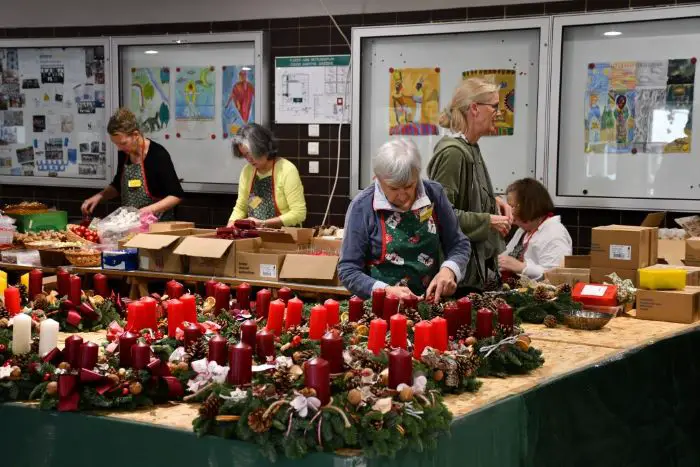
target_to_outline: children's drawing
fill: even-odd
[[[398,69],[390,68],[390,90],[389,111],[390,135],[438,135],[440,76],[439,68],[408,68]]]
[[[514,69],[487,69],[483,70],[473,70],[462,72],[463,79],[478,77],[494,83],[499,87],[499,112],[495,120],[496,132],[494,136],[513,135],[514,131],[515,96],[516,74]]]
[[[664,141],[655,141],[652,131],[653,125],[658,125],[660,116],[659,112],[665,112],[666,92],[665,87],[658,89],[638,89],[637,92],[635,106],[635,112],[636,116],[635,123],[634,143],[637,150],[646,152],[647,144],[659,143]]]
[[[131,97],[129,107],[137,117],[141,130],[152,137],[160,136],[166,131],[170,122],[170,68],[132,68],[131,73]]]
[[[250,65],[240,66],[224,66],[222,71],[222,115],[223,137],[226,138],[236,133],[240,127],[255,121],[255,95],[254,66]]]
[[[175,91],[176,125],[177,137],[198,139],[207,138],[214,134],[213,124],[215,116],[215,96],[216,76],[214,67],[177,67],[176,72]]]
[[[665,87],[668,79],[668,61],[659,60],[661,61],[638,62],[636,69],[636,84],[637,88],[643,87],[656,88]]]
[[[668,85],[684,84],[689,85],[694,84],[695,76],[695,61],[691,59],[673,59],[668,61]]]
[[[622,90],[632,90],[636,88],[636,62],[627,61],[629,62],[613,62],[612,66],[610,84],[611,89]]]

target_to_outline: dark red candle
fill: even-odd
[[[400,301],[399,298],[390,294],[385,296],[384,300],[383,309],[383,319],[387,321],[395,314],[398,312],[399,305]]]
[[[81,357],[81,351],[83,340],[80,336],[74,334],[69,336],[65,339],[64,346],[64,360],[70,364],[71,368],[76,369],[80,369]]]
[[[430,321],[421,321],[416,323],[414,327],[414,348],[413,357],[420,361],[422,353],[425,347],[431,346],[431,341],[432,325]]]
[[[327,325],[327,318],[326,314],[327,312],[325,307],[321,305],[317,305],[312,308],[310,313],[309,330],[309,339],[316,340],[320,340],[323,335],[326,331]]]
[[[202,335],[202,330],[198,325],[193,323],[188,323],[184,330],[184,342],[185,348],[195,343]]]
[[[227,363],[227,340],[223,337],[219,335],[216,335],[209,340],[208,351],[208,361],[214,361],[221,366],[225,366]]]
[[[184,291],[184,285],[174,280],[172,280],[166,283],[166,295],[171,299],[178,299],[183,295]]]
[[[339,303],[335,300],[329,299],[324,302],[324,306],[326,309],[327,326],[331,327],[337,325],[340,321]]]
[[[499,324],[507,328],[513,328],[514,324],[514,317],[513,308],[507,304],[503,303],[497,307],[498,319]]]
[[[70,281],[69,298],[73,304],[77,306],[81,304],[81,298],[82,294],[81,293],[82,289],[80,276],[75,275],[70,275]]]
[[[70,273],[64,268],[59,268],[56,273],[57,277],[57,284],[58,294],[60,298],[64,297],[68,295],[70,291]]]
[[[276,336],[280,336],[282,332],[283,323],[285,310],[285,304],[282,300],[278,299],[269,304],[269,311],[267,323],[266,328]]]
[[[443,352],[447,350],[448,340],[448,329],[447,320],[441,317],[436,317],[431,320],[432,327],[431,340],[431,347],[439,351]]]
[[[101,296],[105,298],[109,297],[111,294],[108,283],[108,278],[105,274],[98,273],[93,276],[93,288],[96,294]]]
[[[150,346],[142,342],[139,342],[131,347],[131,355],[132,367],[136,370],[141,370],[146,368],[150,361],[150,357],[151,351]]]
[[[250,302],[251,286],[245,282],[237,286],[236,291],[236,299],[239,305],[241,310],[250,310]]]
[[[493,313],[490,309],[483,308],[477,311],[476,333],[476,337],[479,339],[487,338],[492,336],[493,326]]]
[[[92,370],[97,365],[99,347],[96,343],[92,342],[84,342],[81,347],[81,351],[80,368],[84,368],[90,370]]]
[[[330,400],[330,367],[328,361],[318,356],[307,361],[304,366],[304,382],[306,387],[313,388],[316,393],[316,397],[320,400],[322,405],[326,405]]]
[[[391,389],[396,389],[399,384],[406,384],[411,386],[413,382],[413,376],[412,355],[407,351],[401,348],[393,350],[389,354],[389,360],[388,387]]]
[[[466,325],[471,326],[472,320],[472,304],[471,300],[467,297],[463,297],[457,300],[457,306],[459,310],[460,314],[460,321],[461,325]]]
[[[271,291],[268,289],[263,289],[257,292],[256,299],[256,317],[268,319],[269,306],[271,301]]]
[[[257,329],[257,325],[255,320],[247,320],[240,326],[241,332],[241,342],[242,342],[250,346],[252,350],[255,350],[256,339]]]
[[[259,360],[263,362],[267,360],[267,357],[275,356],[274,334],[266,329],[261,329],[256,335],[256,353]]]
[[[386,340],[387,322],[382,319],[378,318],[371,321],[370,325],[367,348],[376,355],[384,348]]]
[[[35,269],[29,272],[29,279],[28,296],[30,301],[33,301],[36,295],[42,292],[43,288],[43,273],[40,269]]]
[[[167,309],[168,311],[168,336],[172,338],[176,338],[176,332],[177,328],[181,326],[184,320],[184,305],[180,301],[176,299],[169,300]]]
[[[390,319],[390,337],[391,347],[406,349],[407,347],[407,319],[405,315],[399,314],[395,314]]]
[[[418,297],[414,296],[409,297],[405,298],[402,301],[403,305],[403,309],[408,310],[417,310],[418,304]]]
[[[292,297],[292,290],[287,287],[283,287],[278,290],[278,299],[282,300],[286,305],[288,302]]]
[[[286,314],[285,319],[285,325],[287,329],[295,326],[299,326],[301,323],[303,307],[303,301],[296,297],[289,300],[287,304]]]
[[[252,379],[252,367],[253,349],[248,345],[242,342],[240,342],[230,347],[229,360],[230,369],[227,378],[228,383],[235,386],[246,385],[250,384]]]
[[[339,373],[343,371],[343,341],[341,336],[336,332],[332,331],[326,333],[321,339],[321,357],[329,363],[330,371],[333,374]]]
[[[360,298],[356,296],[352,296],[349,301],[349,322],[358,322],[362,317],[364,313],[364,301]]]
[[[372,291],[372,311],[375,317],[379,318],[383,317],[384,309],[384,301],[386,294],[385,289],[376,289]]]
[[[213,279],[211,279],[205,282],[205,294],[206,298],[210,297],[214,297],[215,286],[219,283]]]
[[[220,283],[215,286],[214,292],[215,304],[215,308],[214,313],[217,315],[222,312],[228,312],[229,310],[231,295],[230,287],[227,284]]]
[[[458,306],[455,302],[449,302],[444,305],[443,311],[443,315],[447,322],[448,330],[448,336],[453,339],[457,336],[457,332],[460,327],[462,323],[462,318],[461,313]]]
[[[138,336],[130,331],[127,331],[119,337],[119,363],[120,367],[125,368],[129,368],[131,365],[131,349],[133,345],[135,345]]]

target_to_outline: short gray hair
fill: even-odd
[[[232,138],[232,149],[234,157],[244,158],[239,149],[239,145],[244,145],[249,149],[253,157],[257,159],[267,156],[269,159],[273,159],[277,156],[278,148],[277,141],[272,132],[263,126],[253,123],[251,123],[240,128],[236,134]]]
[[[372,168],[375,176],[380,178],[391,186],[400,187],[408,185],[419,177],[422,169],[422,165],[421,156],[416,144],[412,141],[404,139],[394,139],[383,144],[372,159]]]

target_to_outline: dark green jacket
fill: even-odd
[[[429,178],[441,184],[454,208],[462,230],[472,243],[472,253],[465,278],[460,285],[482,289],[489,274],[487,269],[496,270],[497,264],[497,257],[505,248],[504,242],[498,233],[490,227],[490,215],[498,212],[491,180],[478,145],[468,143],[464,139],[445,136],[437,144],[427,168]]]

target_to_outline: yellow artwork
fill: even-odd
[[[389,109],[390,135],[438,135],[440,76],[440,68],[404,68],[398,69],[390,68],[390,96]]]
[[[473,78],[474,77],[481,78],[496,84],[499,88],[499,113],[496,118],[496,132],[494,136],[514,135],[515,86],[516,84],[516,74],[515,70],[501,69],[484,69],[482,70],[476,70],[464,71],[462,74],[463,79]]]

